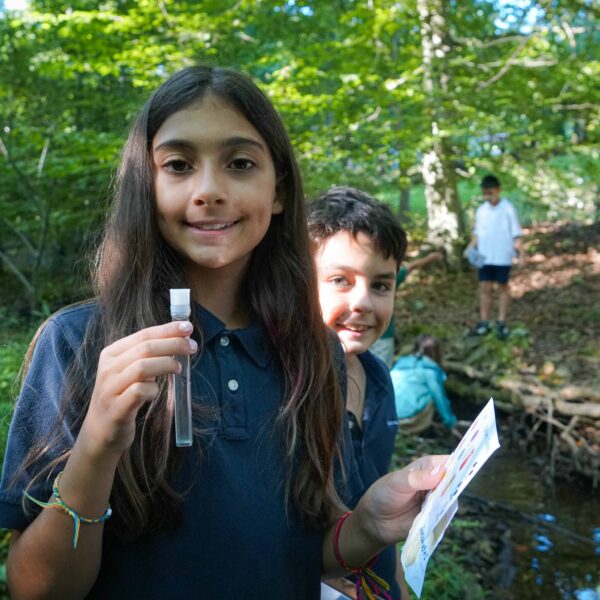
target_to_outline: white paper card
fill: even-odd
[[[427,495],[420,512],[415,519],[401,553],[401,559],[406,580],[417,596],[421,595],[428,560],[441,539],[458,507],[457,498],[494,451],[499,447],[493,402],[491,398],[474,421],[444,465],[446,472],[438,486]]]

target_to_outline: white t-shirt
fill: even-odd
[[[474,233],[477,238],[477,249],[485,258],[485,265],[510,266],[514,255],[514,239],[522,235],[522,233],[517,214],[512,204],[503,197],[495,207],[488,200],[479,206],[476,212]]]

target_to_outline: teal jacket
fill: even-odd
[[[447,377],[445,373],[436,362],[426,356],[406,355],[399,358],[392,368],[390,372],[394,389],[396,407],[398,419],[406,419],[420,413],[432,400],[445,426],[452,428],[457,420],[452,411],[450,403],[444,388],[444,383]]]

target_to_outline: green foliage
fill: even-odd
[[[9,425],[16,397],[18,393],[20,369],[29,343],[33,335],[33,331],[28,328],[24,330],[7,317],[0,331],[0,460],[3,459]],[[0,318],[4,315],[0,314]]]
[[[6,530],[0,530],[0,599],[5,600],[10,598],[8,591],[6,580],[6,558],[8,554],[8,548],[10,541],[10,532]]]
[[[509,343],[505,340],[498,339],[493,331],[486,335],[467,356],[464,360],[465,364],[472,365],[485,364],[488,369],[492,372],[503,372],[508,370],[517,368],[519,363],[519,357],[523,355],[523,351],[529,347],[530,341],[528,330],[524,324],[514,323],[511,329],[509,337]],[[467,349],[469,344],[465,343],[463,347]]]
[[[10,422],[12,416],[15,400],[18,393],[20,369],[29,343],[33,335],[34,331],[29,328],[23,329],[18,320],[2,307],[0,311],[0,362],[0,462],[3,460]],[[0,599],[9,598],[6,582],[6,568],[5,564],[10,538],[10,531],[0,529]]]
[[[197,62],[234,66],[254,76],[282,113],[304,170],[309,196],[336,184],[356,185],[382,197],[399,212],[401,190],[410,189],[410,209],[404,218],[415,246],[427,238],[425,199],[420,175],[421,157],[432,142],[428,95],[423,84],[421,29],[415,1],[283,2],[276,0],[135,1],[32,0],[24,13],[0,13],[0,285],[2,302],[0,338],[0,448],[4,447],[20,364],[33,331],[21,322],[44,317],[60,305],[89,296],[88,261],[105,212],[119,152],[131,119],[153,88],[178,68]],[[549,219],[596,217],[599,203],[600,62],[597,57],[599,13],[589,1],[561,0],[543,6],[533,2],[503,4],[470,1],[452,4],[446,18],[446,93],[436,99],[459,183],[459,193],[468,221],[479,201],[478,179],[485,172],[496,171],[525,224]],[[456,548],[443,546],[432,560],[423,598],[481,598]],[[469,351],[474,364],[481,358],[500,370],[516,362],[530,341],[525,328],[513,327],[509,345],[489,336]],[[411,299],[411,309],[422,315],[435,301],[420,292]],[[461,334],[437,321],[426,328],[443,339]],[[597,359],[596,346],[588,344],[577,350],[580,355]],[[402,331],[409,341],[425,326],[414,323]],[[0,538],[0,552],[6,552],[7,537]],[[0,569],[0,596],[6,572]],[[598,323],[598,311],[588,317]]]
[[[27,315],[44,300],[52,307],[88,295],[86,254],[97,237],[120,148],[132,116],[153,88],[178,68],[198,61],[234,66],[253,75],[281,111],[305,171],[309,196],[335,183],[354,185],[385,196],[398,208],[401,189],[411,189],[410,214],[426,214],[420,176],[420,159],[432,142],[428,95],[424,89],[421,26],[415,2],[282,3],[275,0],[209,1],[201,2],[106,1],[100,4],[83,0],[72,2],[31,1],[26,11],[0,15],[0,174],[3,184],[0,194],[0,279],[5,297]],[[598,195],[598,78],[600,67],[595,55],[597,14],[574,2],[562,1],[532,13],[533,4],[503,5],[469,2],[454,6],[446,15],[445,94],[436,97],[444,135],[459,178],[459,193],[468,215],[478,197],[477,180],[484,171],[497,171],[518,207],[534,221],[557,216],[579,217],[595,209]]]
[[[421,600],[481,600],[491,597],[482,588],[474,574],[469,571],[468,558],[457,544],[450,545],[442,541],[436,552],[431,558],[428,567]],[[459,519],[455,519],[452,523],[452,527],[460,527]]]

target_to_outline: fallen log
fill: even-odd
[[[489,374],[475,368],[470,365],[452,361],[444,361],[443,365],[445,370],[450,373],[455,373],[466,376],[471,379],[478,379],[488,384],[492,377]]]
[[[582,416],[594,418],[600,418],[600,403],[590,402],[572,402],[556,399],[554,403],[555,410],[565,415],[574,416]]]
[[[600,451],[595,441],[596,437],[589,435],[588,428],[600,432],[600,392],[596,388],[572,385],[567,385],[561,388],[552,388],[542,382],[535,376],[519,377],[503,375],[499,376],[485,372],[468,362],[447,361],[444,365],[450,376],[446,382],[446,387],[450,395],[467,399],[479,404],[485,403],[489,398],[493,398],[498,409],[511,413],[521,410],[531,415],[533,422],[524,438],[526,445],[534,442],[541,432],[545,439],[546,455],[549,459],[548,470],[550,477],[554,479],[557,465],[566,465],[567,471],[576,471],[592,479],[592,484],[595,489],[600,481]],[[543,432],[539,429],[543,422],[546,426]],[[581,429],[586,426],[586,435]]]
[[[505,377],[486,381],[486,375],[482,372],[460,363],[452,363],[447,367],[450,372],[465,375],[474,381],[467,384],[454,377],[447,379],[446,386],[449,392],[464,397],[479,401],[487,400],[492,397],[499,404],[517,404],[528,410],[534,409],[543,404],[548,412],[555,412],[568,416],[577,416],[588,417],[596,419],[600,419],[600,404],[594,401],[584,402],[572,402],[561,399],[561,390],[554,390],[538,382],[532,383]],[[572,397],[574,393],[572,386],[564,395]],[[490,384],[484,386],[479,382]]]
[[[455,395],[460,397],[477,401],[486,401],[493,397],[495,401],[511,405],[513,401],[511,393],[506,391],[491,387],[486,387],[472,382],[465,383],[456,378],[452,377],[447,379],[445,385],[446,389],[450,395]]]
[[[525,393],[537,396],[552,397],[552,389],[538,382],[530,383],[519,379],[515,379],[504,377],[499,378],[494,378],[491,383],[496,386],[513,392],[519,394]]]
[[[596,403],[600,403],[600,389],[574,385],[568,385],[557,390],[558,395],[565,400],[588,399]]]

